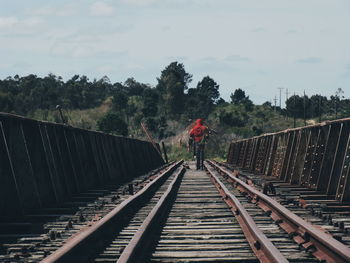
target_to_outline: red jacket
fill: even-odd
[[[203,139],[208,133],[208,128],[202,124],[202,119],[197,119],[196,121],[196,125],[192,128],[190,132],[190,136],[193,137],[195,142],[199,142],[203,140]]]

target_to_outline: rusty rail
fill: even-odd
[[[120,263],[131,263],[142,262],[144,259],[142,255],[146,252],[149,244],[149,237],[152,233],[152,229],[156,227],[159,223],[166,210],[165,208],[170,202],[172,197],[176,194],[178,187],[181,181],[183,175],[185,171],[185,168],[182,168],[176,175],[166,191],[159,200],[155,206],[147,217],[142,224],[122,253],[117,262]]]
[[[93,253],[103,246],[103,240],[107,240],[114,234],[114,230],[118,227],[118,223],[122,222],[127,217],[127,213],[131,207],[142,201],[142,199],[159,185],[161,184],[163,179],[172,173],[184,161],[178,161],[167,168],[166,170],[150,183],[137,193],[124,201],[115,208],[98,222],[91,227],[84,231],[79,233],[78,235],[71,239],[60,248],[43,260],[42,263],[65,262],[84,262],[88,260]]]
[[[225,168],[219,166],[210,160],[208,163],[220,172],[225,175],[234,186],[240,189],[240,190],[249,194],[253,201],[265,210],[269,212],[272,218],[286,231],[291,235],[295,241],[306,249],[310,250],[314,256],[320,260],[325,260],[325,262],[343,263],[350,262],[350,248],[349,248],[331,236],[321,231],[290,211],[286,208],[270,197],[262,193],[253,187],[247,184],[238,178],[237,179],[238,174],[237,170],[233,173]]]
[[[262,232],[258,227],[252,218],[245,209],[237,198],[233,195],[213,172],[213,169],[206,165],[207,170],[212,181],[222,196],[224,200],[229,206],[235,216],[241,227],[253,251],[258,258],[262,263],[283,263],[288,261],[281,253],[272,243]]]

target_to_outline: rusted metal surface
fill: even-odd
[[[239,223],[252,249],[258,258],[260,262],[265,263],[278,263],[289,262],[272,243],[262,232],[255,223],[252,218],[241,204],[239,200],[231,193],[229,191],[216,175],[212,172],[212,168],[206,166],[213,182],[222,196],[224,200],[229,206]]]
[[[162,216],[166,210],[166,206],[169,205],[170,200],[173,198],[180,183],[185,170],[183,167],[176,175],[172,182],[169,186],[167,190],[162,196],[147,217],[143,222],[141,226],[135,234],[129,243],[125,248],[119,258],[117,262],[120,263],[130,263],[143,262],[144,260],[143,256],[147,251],[151,234],[153,229],[159,227]]]
[[[237,178],[238,172],[233,173],[225,168],[221,167],[210,161],[208,162],[218,170],[226,175],[232,183],[242,191],[244,191],[251,196],[252,200],[266,211],[270,213],[272,218],[278,222],[281,228],[285,229],[291,236],[298,243],[306,249],[310,249],[310,250],[314,256],[321,260],[326,260],[326,262],[350,262],[350,248],[349,248],[334,238],[308,223],[298,216],[293,213],[270,197],[262,193],[256,189]]]
[[[239,140],[231,143],[228,155],[227,162],[246,171],[253,172],[268,176],[273,176],[283,180],[291,184],[304,186],[321,191],[330,196],[335,196],[336,200],[344,202],[350,202],[350,171],[349,167],[350,161],[350,118],[325,122],[315,125],[286,130],[275,133],[267,134],[247,139]]]
[[[52,206],[57,205],[77,194],[92,188],[111,182],[124,182],[158,167],[165,163],[149,142],[75,128],[70,126],[33,120],[10,114],[0,113],[0,160],[1,164],[0,171],[0,199],[9,201],[0,203],[0,212],[8,216],[16,216],[23,215],[26,210]]]
[[[124,220],[130,207],[141,201],[148,192],[155,188],[157,185],[161,184],[163,178],[173,172],[183,161],[179,161],[172,165],[158,177],[140,191],[123,202],[115,208],[97,223],[79,234],[70,240],[54,253],[49,256],[42,261],[43,263],[64,262],[85,262],[95,250],[101,246],[104,240],[108,239],[109,236],[114,234],[112,230],[118,227],[118,222]]]

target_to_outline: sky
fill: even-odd
[[[220,94],[227,102],[235,89],[242,88],[256,104],[272,101],[276,97],[278,106],[280,87],[282,96],[282,107],[288,88],[289,96],[294,94],[302,95],[305,89],[306,95],[321,94],[327,96],[334,94],[338,88],[342,89],[346,98],[350,98],[350,0],[103,0],[99,1],[91,0],[29,0],[0,0],[0,79],[16,75],[24,76],[30,74],[45,76],[50,73],[61,76],[66,80],[76,74],[89,76],[90,81],[107,75],[112,82],[124,82],[128,77],[133,77],[140,82],[156,85],[162,70],[174,60],[184,64],[186,71],[193,75],[193,80],[189,87],[195,87],[204,76],[211,76],[220,86]]]

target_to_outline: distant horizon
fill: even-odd
[[[307,95],[320,94],[328,97],[335,94],[338,87],[342,89],[346,98],[350,98],[350,55],[348,51],[350,44],[350,0],[311,0],[307,1],[269,0],[262,1],[224,0],[103,0],[52,1],[36,0],[31,1],[15,0],[3,2],[0,12],[0,79],[10,76],[34,74],[38,76],[47,76],[50,72],[67,80],[75,75],[84,75],[91,79],[108,76],[112,82],[123,82],[131,76],[137,81],[155,86],[162,70],[171,62],[176,61],[184,64],[186,71],[193,75],[192,88],[207,74],[220,85],[220,94],[228,102],[230,94],[239,88],[245,91],[255,104],[261,104],[267,101],[273,102],[275,96],[279,99],[279,88],[282,87],[282,103],[287,88],[290,96],[295,93],[302,96],[304,89]]]

